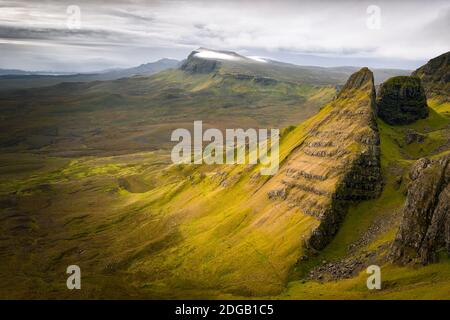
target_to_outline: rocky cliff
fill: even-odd
[[[436,98],[445,101],[450,101],[448,93],[450,92],[450,51],[432,59],[426,64],[415,71],[412,75],[420,78],[425,88],[425,91],[428,98]]]
[[[410,177],[412,181],[408,189],[408,194],[404,207],[402,221],[393,246],[392,251],[393,259],[397,262],[403,264],[414,262],[419,262],[424,264],[435,262],[438,258],[439,251],[443,250],[450,254],[450,167],[450,157],[448,155],[432,161],[426,158],[418,160],[412,167],[410,173]]]
[[[317,217],[320,221],[319,226],[313,231],[306,244],[311,249],[320,250],[328,243],[337,231],[351,201],[355,201],[377,197],[381,189],[381,184],[379,138],[377,126],[375,119],[375,89],[372,72],[366,67],[351,76],[335,100],[325,107],[330,110],[313,128],[300,146],[292,152],[278,174],[274,179],[278,179],[280,188],[269,192],[269,198],[283,198],[292,207],[298,207],[303,213]]]
[[[189,73],[198,73],[202,74],[205,73],[209,73],[217,70],[220,66],[220,62],[216,60],[212,59],[205,59],[198,57],[201,49],[199,49],[192,52],[188,57],[182,64],[180,68],[182,70]]]
[[[425,92],[422,86],[421,81],[418,77],[399,76],[388,79],[381,85],[377,99],[377,113],[379,117],[389,124],[394,125],[400,125],[409,124],[415,122],[416,120],[426,118],[429,114]]]

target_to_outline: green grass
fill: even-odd
[[[348,246],[356,241],[379,219],[394,217],[392,226],[356,251],[376,251],[393,240],[398,222],[395,218],[403,203],[408,167],[420,156],[415,145],[403,145],[405,130],[413,129],[425,134],[424,152],[431,153],[445,142],[449,118],[440,112],[446,108],[436,105],[428,118],[410,126],[392,127],[378,121],[381,138],[382,165],[385,187],[380,198],[352,205],[336,237],[322,252],[293,270],[299,257],[304,254],[302,235],[307,235],[318,224],[318,220],[282,203],[275,204],[267,199],[267,191],[273,187],[271,179],[252,176],[260,167],[232,166],[170,166],[167,152],[134,152],[116,156],[102,155],[69,158],[28,153],[2,153],[0,172],[0,198],[5,204],[0,210],[0,230],[2,237],[0,271],[0,298],[220,298],[333,299],[448,298],[450,283],[449,260],[444,258],[440,263],[421,268],[401,268],[387,263],[382,267],[383,290],[371,293],[366,289],[364,272],[351,279],[324,283],[302,280],[303,275],[323,260],[332,261],[349,256]],[[281,138],[280,157],[282,162],[305,140],[308,130],[323,119],[332,109],[331,103],[313,117],[284,131]],[[151,82],[155,87],[182,81],[187,87],[182,90],[214,92],[219,84],[205,76],[190,83],[180,73],[170,73],[165,76],[160,74]],[[300,95],[320,101],[327,100],[334,89],[284,85],[266,89],[269,96],[288,93],[295,97]],[[74,293],[65,289],[65,267],[75,262],[83,268],[83,291]],[[254,83],[224,83],[232,92],[251,91]],[[15,191],[21,200],[16,203],[10,199]],[[266,108],[266,116],[278,108]],[[401,185],[397,186],[398,177],[405,178]],[[243,111],[248,117],[254,111]],[[128,84],[118,81],[117,87]],[[178,108],[176,101],[171,107]]]
[[[379,120],[378,124],[381,138],[381,160],[383,176],[385,180],[385,185],[381,196],[377,199],[362,202],[351,207],[339,231],[333,240],[318,256],[312,257],[295,271],[294,277],[304,277],[310,269],[324,261],[334,261],[353,255],[348,252],[349,245],[357,241],[377,219],[386,219],[393,216],[391,227],[379,234],[366,245],[359,248],[356,252],[365,252],[376,251],[392,242],[396,234],[400,217],[399,214],[405,199],[405,190],[408,179],[408,168],[416,159],[424,155],[414,151],[413,146],[406,146],[402,143],[406,129],[414,129],[427,134],[427,140],[435,141],[432,145],[425,143],[427,154],[449,141],[442,136],[443,132],[448,134],[449,119],[435,110],[440,110],[439,105],[433,105],[434,110],[430,113],[430,117],[408,126],[402,126],[392,127]],[[367,276],[363,273],[352,279],[324,283],[311,281],[294,281],[290,283],[283,298],[294,299],[449,299],[450,278],[449,259],[443,256],[442,262],[431,266],[410,268],[401,268],[387,263],[383,268],[384,282],[387,287],[378,292],[369,292],[365,286]],[[404,177],[401,185],[397,186],[398,177]]]
[[[363,271],[357,276],[350,279],[323,283],[314,281],[303,282],[301,281],[291,282],[287,288],[286,292],[278,298],[285,299],[298,299],[302,300],[313,299],[391,299],[428,299],[432,300],[445,299],[449,299],[450,275],[450,258],[443,258],[440,263],[423,267],[400,267],[392,265],[387,265],[381,268],[382,290],[371,290],[367,289],[366,283],[368,275]]]

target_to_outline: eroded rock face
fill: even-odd
[[[189,73],[199,73],[203,74],[212,72],[216,71],[219,67],[220,66],[220,62],[216,60],[198,58],[198,57],[195,56],[200,52],[198,51],[193,51],[183,63],[180,68],[182,70]]]
[[[398,125],[409,124],[427,117],[429,112],[425,92],[420,81],[419,77],[398,76],[389,79],[381,85],[377,99],[377,115],[387,123],[391,125]]]
[[[426,64],[415,71],[412,75],[420,78],[425,89],[425,92],[428,98],[437,98],[444,101],[450,101],[449,95],[450,89],[450,51],[432,59]]]
[[[373,84],[373,73],[367,68],[362,68],[362,69],[355,73],[350,76],[346,83],[340,91],[338,95],[338,97],[345,97],[352,93],[351,90],[354,89],[359,89],[363,87],[368,83],[372,82]],[[371,95],[373,94],[372,92]]]
[[[443,248],[450,255],[450,188],[449,184],[450,180],[450,157],[448,155],[437,160],[421,159],[416,162],[411,169],[410,174],[412,181],[408,189],[408,193],[404,208],[402,221],[392,249],[392,254],[394,261],[403,264],[414,262],[419,262],[423,264],[431,263],[436,261],[438,257],[438,251]]]
[[[420,174],[424,169],[428,167],[431,162],[428,158],[422,158],[418,160],[411,166],[409,173],[409,176],[411,180],[416,180]]]
[[[277,176],[273,178],[279,188],[269,192],[268,197],[275,201],[287,201],[290,207],[296,207],[305,214],[313,216],[319,219],[320,223],[306,241],[307,247],[316,250],[323,249],[337,232],[341,222],[346,213],[348,205],[353,201],[373,198],[378,196],[381,190],[381,181],[379,139],[378,129],[375,119],[375,89],[372,72],[366,67],[351,76],[335,100],[327,106],[330,110],[310,131],[307,137],[303,142],[289,157]],[[274,196],[279,194],[279,190],[283,190],[282,199]]]

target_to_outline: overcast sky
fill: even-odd
[[[450,50],[450,4],[448,0],[438,1],[359,1],[355,0],[339,1],[209,1],[190,0],[148,1],[140,0],[114,1],[6,1],[0,0],[0,68],[34,70],[87,72],[109,68],[134,66],[166,57],[183,59],[194,49],[201,47],[230,50],[243,54],[267,57],[283,61],[306,65],[336,66],[345,65],[414,69],[433,57]],[[81,13],[78,30],[73,8],[68,12],[68,5],[77,5]],[[367,9],[375,4],[380,10],[380,20],[377,20],[377,10]]]

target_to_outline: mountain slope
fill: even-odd
[[[244,70],[242,77],[259,74],[261,78],[272,77],[285,81],[303,82],[310,84],[329,85],[342,85],[350,75],[359,69],[355,67],[345,67],[329,68],[310,66],[300,66],[258,57],[246,57],[231,51],[221,51],[199,48],[190,55],[191,59],[196,53],[203,52],[203,56],[198,57],[203,61],[214,61],[226,68],[229,75],[238,75]],[[177,67],[180,62],[176,60],[168,58],[145,64],[133,68],[106,70],[90,74],[82,74],[46,72],[31,72],[19,70],[12,70],[0,69],[0,92],[17,89],[35,88],[51,86],[66,82],[81,82],[106,81],[135,76],[148,76],[164,70]],[[374,77],[377,84],[392,76],[409,75],[410,71],[397,69],[374,69]],[[235,57],[231,61],[227,55]],[[184,63],[190,60],[186,59]]]
[[[286,299],[447,299],[450,286],[450,258],[442,250],[438,252],[439,259],[429,266],[415,265],[400,266],[393,262],[392,247],[401,226],[404,222],[403,233],[408,232],[410,238],[414,238],[413,230],[405,231],[407,225],[403,219],[403,212],[407,194],[411,184],[410,172],[419,158],[427,156],[431,159],[437,159],[449,153],[450,125],[450,118],[444,113],[439,112],[439,106],[433,106],[427,119],[419,120],[415,124],[393,127],[378,119],[378,125],[380,133],[381,167],[384,183],[383,191],[379,198],[352,205],[336,236],[325,249],[315,256],[310,256],[299,269],[295,279],[288,286],[282,296]],[[365,284],[367,279],[366,267],[373,264],[381,266],[382,290],[368,290]],[[411,130],[425,136],[424,141],[408,144],[406,138]]]
[[[138,77],[99,82],[83,83],[65,83],[45,88],[6,92],[0,95],[1,118],[3,129],[0,133],[0,145],[12,152],[20,150],[31,150],[56,155],[80,155],[117,154],[169,148],[171,144],[169,137],[171,132],[177,128],[184,127],[190,128],[194,120],[203,119],[205,126],[216,127],[222,129],[229,127],[257,128],[262,127],[285,127],[302,121],[314,114],[322,104],[332,99],[336,92],[335,85],[320,86],[310,83],[287,82],[279,80],[268,82],[222,73],[190,73],[180,69],[170,69],[149,77]],[[259,70],[266,70],[261,65]]]
[[[139,66],[131,68],[125,69],[120,69],[101,72],[101,73],[93,77],[91,81],[95,81],[102,80],[100,81],[111,80],[135,76],[147,76],[169,69],[175,68],[181,63],[177,60],[164,58],[150,63],[143,64]]]
[[[406,125],[389,125],[374,116],[374,84],[371,72],[365,68],[354,74],[336,97],[318,94],[331,88],[294,84],[277,79],[277,85],[222,74],[220,69],[205,73],[170,70],[145,79],[126,79],[105,83],[66,85],[35,91],[22,91],[21,100],[12,95],[2,100],[4,127],[25,141],[4,145],[0,157],[0,230],[3,238],[0,247],[0,298],[247,298],[262,297],[292,299],[448,298],[450,284],[449,257],[439,252],[438,262],[425,267],[395,265],[390,257],[392,245],[401,224],[405,195],[411,184],[410,170],[421,157],[439,158],[449,153],[450,118],[443,103],[431,102],[428,117]],[[138,137],[130,127],[150,120],[178,125],[188,111],[198,120],[210,114],[223,120],[231,112],[247,112],[245,122],[259,115],[265,124],[282,111],[292,118],[293,104],[300,96],[330,101],[308,120],[283,130],[280,139],[280,171],[273,177],[259,176],[260,165],[171,165],[167,150],[130,149],[129,142]],[[64,126],[71,128],[57,146],[25,149],[27,143],[42,143],[42,128],[36,126],[65,118]],[[72,292],[66,289],[66,268],[76,262],[83,271],[83,291]],[[382,290],[369,291],[366,286],[366,267],[373,263],[382,267]],[[56,152],[71,141],[71,135],[78,135],[75,143],[84,146],[87,156],[58,157]],[[124,152],[117,155],[93,153],[92,139],[95,135],[104,148],[115,147]],[[117,93],[114,108],[104,99],[107,92]],[[250,103],[242,108],[225,107],[224,103],[244,102]],[[106,145],[104,132],[109,127],[114,133]],[[83,122],[90,119],[101,130],[93,130]],[[58,137],[49,124],[45,135]],[[123,96],[129,99],[125,109],[120,100]],[[273,109],[263,107],[273,103]]]
[[[220,52],[202,49],[206,57],[196,57],[197,51],[193,52],[179,69],[166,70],[154,75],[84,83],[62,83],[51,87],[4,92],[0,94],[1,122],[4,130],[0,133],[0,144],[10,152],[25,150],[61,156],[96,155],[108,155],[170,148],[171,143],[166,139],[174,129],[181,127],[191,127],[194,120],[203,119],[206,126],[222,128],[231,127],[286,127],[303,121],[317,112],[320,106],[331,100],[347,77],[347,73],[325,68],[303,67],[257,58],[249,58],[230,52]],[[217,68],[206,72],[190,72],[185,66],[190,64],[194,65],[211,62]],[[128,72],[127,76],[150,69],[148,64],[134,69],[114,73]],[[82,79],[76,80],[77,76],[73,76],[73,81],[86,81]]]
[[[103,276],[129,280],[130,284],[121,292],[131,292],[135,282],[134,276],[141,273],[147,297],[193,297],[223,294],[246,296],[277,294],[281,293],[300,257],[307,253],[306,241],[319,230],[326,233],[327,238],[320,240],[321,245],[330,240],[345,212],[344,208],[337,209],[336,201],[341,204],[350,200],[372,197],[370,190],[361,191],[370,184],[363,184],[364,178],[375,175],[370,187],[376,194],[378,180],[377,171],[362,172],[358,167],[368,161],[374,161],[373,168],[377,167],[376,140],[377,136],[373,110],[373,76],[367,69],[357,73],[334,101],[323,108],[316,116],[282,136],[280,150],[282,164],[280,172],[272,178],[258,176],[259,166],[170,166],[161,171],[161,163],[151,170],[151,162],[142,168],[150,155],[138,158],[128,165],[113,165],[120,158],[110,158],[74,161],[49,176],[36,177],[32,186],[26,183],[30,196],[23,197],[9,210],[31,210],[30,204],[50,195],[42,185],[58,185],[57,189],[52,188],[50,204],[31,215],[38,227],[36,234],[47,231],[42,223],[51,216],[56,232],[45,237],[39,245],[40,259],[53,261],[53,269],[61,268],[68,259],[78,259],[82,265],[89,264],[90,280],[85,280],[86,292],[103,281]],[[288,171],[293,172],[293,162],[311,161],[311,170],[318,170],[320,165],[330,172],[326,190],[337,195],[328,197],[321,207],[330,209],[322,217],[291,205],[290,199],[304,194],[306,200],[319,200],[320,196],[312,190],[291,189],[286,200],[270,198],[271,191],[283,185]],[[320,135],[336,128],[341,121],[349,122],[348,128],[342,128],[342,145],[328,148],[339,152],[326,157],[307,153],[319,151],[323,147],[313,148],[314,141],[327,141]],[[73,189],[77,190],[78,207],[82,208],[95,197],[97,187],[108,191],[101,197],[96,196],[96,203],[85,216],[75,211],[67,216],[53,216],[67,201],[67,196]],[[104,250],[99,257],[91,258],[99,244]],[[78,218],[90,227],[81,232]],[[300,185],[306,176],[300,174],[295,181]],[[62,237],[68,240],[54,243],[54,239]],[[15,185],[4,185],[4,192]],[[102,209],[105,205],[110,208],[107,214]],[[58,259],[59,252],[66,252]],[[29,263],[38,263],[32,258]],[[14,261],[8,258],[8,265]],[[75,249],[67,253],[69,247]]]
[[[375,120],[375,89],[373,81],[373,74],[367,69],[362,69],[351,76],[337,98],[324,108],[329,112],[310,132],[299,148],[293,152],[280,172],[274,179],[282,190],[277,190],[276,194],[284,194],[283,199],[303,212],[319,218],[322,222],[319,228],[315,230],[307,244],[314,249],[319,250],[324,248],[338,230],[340,222],[345,214],[348,201],[374,198],[378,196],[381,186],[381,180],[379,164],[379,140],[377,126]]]
[[[413,72],[413,76],[417,76],[421,79],[426,91],[427,95],[430,99],[437,99],[443,102],[449,102],[448,98],[448,94],[450,91],[450,51],[432,59],[426,64],[420,68]]]
[[[219,51],[203,48],[199,48],[191,53],[186,61],[183,62],[181,69],[191,73],[205,73],[216,72],[222,76],[228,76],[235,77],[239,79],[254,79],[255,81],[268,82],[281,81],[286,82],[305,83],[317,85],[330,85],[344,83],[347,77],[347,73],[325,69],[327,68],[304,67],[275,61],[260,59],[255,60],[229,51]]]
[[[440,172],[436,163],[444,163],[450,149],[450,119],[446,102],[449,92],[443,90],[440,97],[428,91],[429,116],[408,125],[388,125],[380,119],[377,120],[380,134],[381,166],[384,183],[384,188],[379,198],[352,205],[336,236],[327,247],[317,255],[310,257],[298,271],[297,276],[308,281],[292,281],[284,294],[284,298],[319,299],[449,299],[450,282],[449,255],[445,253],[445,227],[449,216],[445,200],[438,202],[437,197],[445,199],[446,181],[433,174]],[[365,287],[366,274],[365,267],[373,264],[381,266],[382,278],[382,290],[370,291]],[[435,262],[427,267],[417,266],[414,262],[426,263]],[[407,263],[407,266],[398,266],[398,262]],[[430,69],[430,66],[425,66],[419,69]],[[429,163],[435,164],[427,168]]]
[[[285,63],[268,59],[243,56],[231,51],[220,51],[203,48],[199,48],[191,53],[188,58],[183,63],[181,68],[190,72],[206,73],[211,72],[217,72],[222,75],[234,76],[240,78],[253,78],[262,82],[279,81],[314,84],[319,85],[343,85],[352,74],[358,71],[358,67],[343,67],[329,68],[313,66],[302,66]],[[409,75],[410,71],[406,70],[386,69],[374,69],[374,77],[377,84],[392,76]]]

